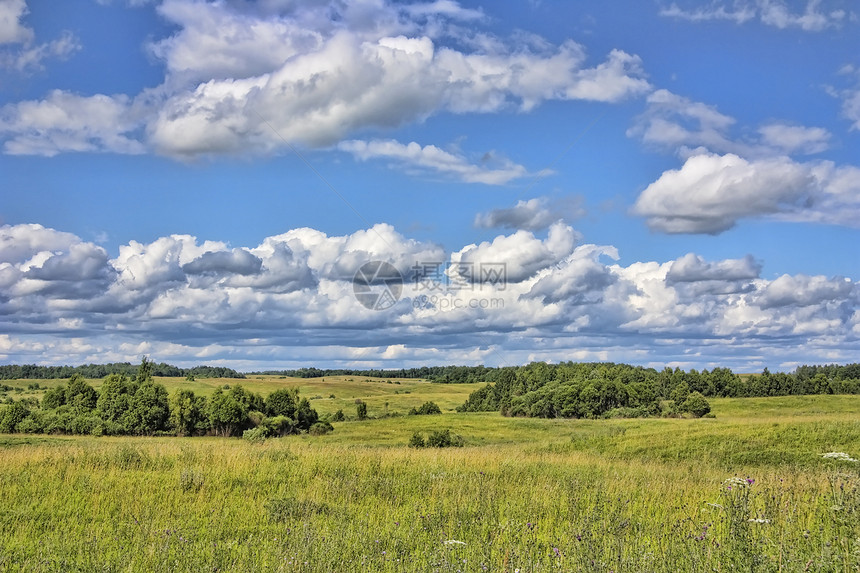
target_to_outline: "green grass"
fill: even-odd
[[[560,420],[504,418],[495,413],[406,416],[336,423],[332,435],[282,438],[255,445],[238,439],[196,438],[106,438],[43,436],[0,436],[0,571],[721,571],[860,571],[860,464],[825,460],[820,454],[836,450],[860,457],[860,396],[712,400],[714,419]],[[401,412],[430,398],[446,410],[474,388],[413,382],[399,385],[343,379],[322,381],[263,379],[259,384],[301,384],[303,394],[337,395],[331,407],[363,398],[378,415],[384,403]],[[465,448],[412,449],[405,446],[413,432],[447,428],[465,438]],[[725,483],[735,476],[745,485]]]

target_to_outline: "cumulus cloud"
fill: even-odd
[[[646,145],[677,152],[683,157],[698,153],[703,149],[715,152],[730,153],[750,157],[771,157],[776,155],[815,154],[828,149],[831,135],[825,128],[796,125],[780,122],[771,122],[758,127],[758,137],[735,138],[731,132],[737,122],[733,117],[723,114],[713,106],[694,101],[664,89],[658,89],[646,98],[647,107],[645,112],[638,116],[627,132],[628,136],[638,138]]]
[[[761,23],[781,29],[796,28],[810,32],[820,32],[840,25],[849,17],[849,13],[839,8],[828,9],[822,6],[822,0],[808,0],[804,10],[800,13],[792,11],[782,0],[758,0],[754,2],[734,2],[731,7],[721,2],[711,3],[706,6],[683,10],[677,3],[673,3],[659,12],[663,16],[695,22],[715,20],[723,20],[741,24],[757,18]]]
[[[789,275],[783,275],[764,286],[759,292],[755,300],[761,308],[766,309],[792,306],[805,307],[833,303],[844,304],[856,299],[858,294],[857,287],[851,280],[842,277],[828,278],[823,276]]]
[[[569,226],[559,222],[550,227],[546,239],[542,240],[536,237],[532,232],[520,230],[510,235],[500,235],[490,242],[466,246],[452,256],[453,262],[483,264],[496,263],[505,265],[508,281],[519,282],[535,275],[537,271],[548,267],[560,261],[573,252],[579,235]]]
[[[262,266],[262,260],[244,249],[234,249],[230,251],[209,251],[182,266],[182,270],[188,274],[223,274],[253,275],[260,273]]]
[[[182,364],[210,362],[245,368],[298,366],[316,363],[375,366],[466,361],[471,363],[514,364],[535,359],[575,358],[645,362],[658,355],[688,356],[688,366],[737,365],[748,368],[764,350],[776,360],[819,360],[857,347],[859,285],[850,279],[785,275],[774,280],[760,279],[761,264],[750,257],[709,261],[691,253],[672,261],[619,264],[619,254],[613,246],[582,244],[571,227],[555,222],[543,239],[523,229],[478,245],[467,245],[446,257],[439,246],[410,239],[384,224],[336,237],[305,227],[269,237],[255,247],[234,247],[185,235],[164,236],[146,244],[131,241],[115,255],[74,235],[34,225],[0,226],[0,357],[7,361],[61,363],[135,359],[143,353]],[[354,293],[353,278],[358,264],[382,259],[406,270],[401,300],[384,312],[362,307]],[[456,284],[462,273],[496,262],[506,265],[505,280]],[[446,274],[434,288],[408,276],[410,266],[436,261]],[[535,350],[535,340],[545,342],[545,351]]]
[[[724,281],[751,280],[759,277],[762,265],[749,255],[741,259],[728,259],[716,262],[709,262],[694,253],[690,253],[672,262],[666,277],[668,283],[678,283],[704,281]]]
[[[350,140],[339,143],[338,148],[351,154],[362,161],[379,158],[393,160],[408,170],[429,171],[451,176],[468,183],[481,183],[491,185],[501,185],[522,177],[529,175],[525,167],[514,163],[504,158],[497,158],[489,151],[479,163],[473,163],[461,155],[449,152],[432,145],[422,146],[415,142],[405,144],[392,140],[376,140],[370,141]]]
[[[759,127],[762,143],[767,146],[786,154],[802,153],[807,154],[815,154],[828,149],[831,135],[826,129],[818,127],[808,127],[791,125],[780,123],[773,123]]]
[[[860,187],[860,169],[849,166],[838,167],[831,162],[797,163],[785,157],[749,161],[733,154],[702,153],[688,158],[680,169],[666,171],[640,194],[632,209],[633,214],[645,217],[650,229],[667,233],[699,233],[718,234],[731,228],[743,217],[772,216],[785,220],[818,222],[856,227],[860,206],[857,192]]]
[[[319,2],[283,3],[205,2],[201,0],[165,0],[157,10],[176,30],[171,36],[150,43],[149,52],[166,63],[164,84],[133,97],[53,92],[47,99],[7,106],[0,135],[6,137],[6,152],[50,155],[58,152],[99,150],[126,153],[147,149],[180,159],[209,154],[268,153],[296,144],[318,147],[332,146],[359,131],[382,130],[420,121],[439,113],[496,113],[516,110],[527,111],[549,100],[620,101],[651,90],[638,57],[616,49],[592,66],[582,45],[570,40],[556,46],[535,37],[512,48],[485,33],[467,32],[458,24],[483,20],[483,14],[448,0],[420,4]],[[490,172],[455,164],[455,171],[478,181],[510,179],[524,173],[521,166],[503,160]],[[69,35],[56,42],[35,48],[28,57],[33,63],[51,54],[69,53],[77,46]],[[9,39],[28,35],[15,14],[2,33]],[[425,145],[418,154],[435,165],[435,147]],[[404,150],[388,150],[401,159],[412,154],[408,144]],[[367,147],[391,146],[391,142],[370,142]],[[70,120],[71,116],[83,118],[80,124]]]
[[[0,4],[0,67],[15,69],[22,72],[42,69],[44,60],[51,58],[65,59],[81,48],[77,39],[70,31],[63,31],[58,39],[38,44],[34,43],[35,37],[34,31],[22,23],[28,11],[26,0],[6,0]]]
[[[134,132],[141,127],[139,112],[128,97],[123,95],[109,96],[105,95],[81,96],[55,89],[46,99],[37,101],[25,101],[0,107],[0,135],[5,135],[4,151],[9,154],[54,156],[59,153],[72,151],[87,152],[142,153],[146,147],[137,140]]]
[[[27,11],[26,0],[7,0],[0,4],[0,44],[19,43],[25,43],[31,41],[34,36],[32,29],[26,27],[22,24],[22,20]]]
[[[540,197],[531,199],[518,201],[515,207],[495,209],[485,213],[480,213],[476,215],[474,222],[476,228],[509,228],[536,231],[546,229],[552,224],[562,219],[567,220],[578,218],[584,215],[584,210],[581,204],[581,198],[574,197],[552,200],[545,197]]]
[[[813,180],[808,170],[786,159],[766,160],[750,162],[736,155],[701,154],[689,158],[680,169],[667,171],[641,193],[633,207],[633,213],[645,217],[650,228],[667,233],[703,233],[718,234],[734,226],[737,220],[744,217],[777,213],[784,210],[795,209],[811,201]]]

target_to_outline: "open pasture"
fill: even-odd
[[[856,571],[860,566],[860,499],[858,462],[824,458],[821,454],[837,450],[855,458],[860,454],[860,396],[818,396],[805,397],[711,400],[716,419],[560,420],[505,418],[493,413],[461,414],[447,411],[436,416],[403,416],[337,423],[333,434],[282,438],[254,444],[235,438],[107,438],[43,436],[0,436],[0,570],[29,571]],[[451,405],[475,388],[410,382],[413,386],[361,381],[327,381],[300,381],[303,395],[318,393],[346,401],[358,398],[402,412],[417,403],[449,393]],[[448,428],[466,439],[464,448],[416,449],[405,447],[412,432]],[[312,401],[321,411],[325,398]],[[382,414],[371,404],[370,415]]]

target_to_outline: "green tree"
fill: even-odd
[[[54,409],[58,408],[66,403],[66,391],[65,386],[62,385],[48,390],[43,397],[41,403],[41,407],[44,409]]]
[[[243,403],[237,400],[230,394],[226,394],[219,388],[215,392],[209,401],[208,408],[208,413],[211,429],[218,435],[225,437],[235,435],[245,428],[248,422],[248,409]]]
[[[280,389],[269,394],[265,401],[265,411],[268,416],[285,416],[294,419],[296,418],[296,410],[297,394],[296,390]]]
[[[299,403],[296,410],[296,417],[297,427],[302,430],[307,431],[315,424],[318,422],[319,418],[318,413],[310,406],[310,402],[306,399],[302,398]]]
[[[15,402],[5,407],[0,416],[0,433],[14,433],[18,429],[18,425],[26,418],[30,415],[29,411],[24,405],[19,402]]]
[[[358,420],[363,420],[367,418],[367,406],[365,402],[361,402],[356,405],[356,410]]]
[[[96,408],[98,398],[98,394],[95,389],[88,384],[82,376],[78,374],[74,374],[69,380],[68,384],[65,390],[65,403],[71,406],[78,411],[90,411]]]
[[[193,435],[201,430],[205,430],[207,425],[206,408],[206,401],[204,397],[195,395],[192,390],[182,389],[174,392],[169,401],[169,427],[180,436],[186,436]]]
[[[96,412],[103,420],[120,423],[131,407],[131,400],[137,390],[139,385],[123,374],[115,373],[105,377],[101,386],[96,406]]]
[[[126,428],[133,433],[141,435],[151,435],[156,432],[166,430],[169,417],[169,400],[167,391],[163,385],[154,382],[150,378],[142,383],[135,393],[131,400],[129,409],[126,415]]]
[[[692,392],[680,406],[681,411],[690,413],[696,417],[701,417],[707,414],[711,411],[711,406],[704,396],[698,392]]]

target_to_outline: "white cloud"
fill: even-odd
[[[732,227],[739,218],[778,213],[784,211],[795,211],[811,200],[814,181],[808,169],[786,159],[765,160],[750,162],[736,155],[701,154],[690,157],[680,169],[665,172],[642,192],[633,207],[633,213],[645,217],[651,229],[669,233],[720,233]]]
[[[545,199],[535,198],[526,201],[520,200],[514,207],[503,209],[496,209],[489,212],[476,215],[474,225],[480,228],[491,228],[500,227],[522,229],[534,231],[546,228],[560,218],[547,208]]]
[[[772,123],[759,128],[762,144],[786,154],[802,153],[807,154],[816,154],[829,148],[830,132],[823,128],[798,126],[781,123]]]
[[[518,201],[514,207],[494,209],[488,212],[477,214],[474,221],[475,228],[509,228],[536,231],[546,229],[552,224],[560,220],[570,220],[581,217],[585,214],[581,197],[573,197],[551,200],[545,196],[531,199]]]
[[[636,118],[633,126],[627,132],[628,136],[639,138],[644,144],[678,152],[683,157],[698,153],[704,148],[714,152],[735,154],[750,157],[771,157],[778,155],[812,154],[822,152],[828,148],[831,135],[825,128],[803,126],[774,121],[760,126],[757,131],[759,137],[736,138],[730,133],[736,123],[735,119],[718,111],[715,107],[691,100],[661,88],[648,95],[646,111]]]
[[[663,16],[695,22],[722,20],[743,24],[756,18],[763,24],[776,27],[780,29],[795,28],[811,32],[820,32],[841,25],[849,16],[845,10],[835,8],[828,11],[821,9],[822,0],[808,0],[802,13],[793,12],[782,0],[758,0],[754,2],[748,1],[735,1],[730,8],[725,3],[717,2],[710,3],[705,7],[690,9],[682,9],[676,2],[659,12]]]
[[[640,194],[631,212],[645,218],[650,228],[664,233],[702,233],[717,234],[732,228],[741,218],[769,216],[788,221],[804,221],[857,227],[860,213],[860,168],[836,165],[827,161],[799,163],[784,157],[749,161],[733,154],[724,155],[701,153],[689,157],[680,169],[666,171]]]
[[[489,151],[479,164],[472,163],[461,155],[449,152],[432,145],[422,146],[415,142],[405,144],[392,140],[376,140],[370,141],[350,140],[339,143],[338,148],[351,154],[363,161],[370,159],[385,158],[399,162],[407,169],[427,170],[453,176],[467,183],[481,183],[491,185],[502,185],[519,178],[529,175],[526,168],[503,158],[497,159]]]
[[[693,253],[688,254],[672,262],[666,277],[668,283],[674,283],[681,282],[750,280],[758,278],[761,271],[762,265],[749,255],[741,259],[728,259],[716,262],[708,262]]]
[[[204,154],[267,153],[297,144],[319,147],[331,146],[360,131],[383,130],[421,121],[438,113],[493,113],[530,110],[548,100],[578,100],[616,102],[651,91],[637,56],[613,49],[603,61],[590,66],[583,47],[570,39],[556,46],[533,36],[511,48],[492,36],[460,27],[460,23],[479,24],[484,15],[450,0],[408,5],[384,1],[364,2],[254,3],[165,0],[156,10],[177,29],[171,36],[150,43],[150,53],[165,62],[166,73],[163,84],[133,97],[76,94],[54,91],[47,99],[5,106],[2,132],[7,153],[52,155],[60,152],[97,150],[124,153],[152,150],[171,157],[188,158]],[[35,69],[46,56],[66,56],[80,47],[74,37],[66,33],[57,40],[41,45],[24,44],[12,65]],[[19,21],[26,7],[19,2],[12,4],[3,33],[10,40],[30,37]],[[47,127],[43,117],[32,118],[25,113],[30,108],[53,108],[84,119],[80,124],[59,116]],[[519,165],[501,165],[498,175],[466,174],[479,180],[517,176]]]
[[[455,269],[501,262],[507,267],[507,281],[424,288],[409,276],[409,268],[419,262],[447,263],[439,246],[408,239],[386,224],[342,236],[329,236],[313,229],[294,229],[266,239],[257,247],[234,247],[185,235],[162,237],[148,244],[130,242],[113,258],[100,247],[71,235],[35,225],[0,226],[0,355],[8,362],[74,363],[137,359],[142,354],[186,364],[209,362],[247,368],[328,363],[386,366],[425,361],[508,364],[543,358],[598,357],[605,360],[664,361],[663,356],[688,357],[690,365],[749,365],[765,352],[775,360],[820,361],[834,352],[860,348],[856,335],[860,285],[849,279],[784,275],[774,280],[759,279],[760,264],[750,257],[712,261],[690,254],[669,262],[635,262],[623,267],[613,246],[575,245],[577,235],[571,228],[557,222],[543,240],[524,230],[496,237],[493,241],[461,248],[446,260]],[[354,297],[352,279],[357,266],[369,260],[389,260],[404,271],[403,299],[385,312],[365,309]],[[546,350],[534,351],[537,340]]]
[[[27,43],[33,40],[34,35],[33,30],[22,25],[21,21],[28,11],[26,4],[26,0],[4,0],[0,5],[0,44],[19,43]]]
[[[534,276],[537,272],[563,260],[572,253],[579,235],[570,227],[560,222],[552,225],[545,240],[541,240],[528,231],[520,230],[510,235],[499,235],[493,241],[464,247],[452,256],[452,262],[481,264],[496,263],[506,265],[507,281],[518,282]]]
[[[17,70],[23,72],[42,69],[44,60],[50,58],[65,59],[82,47],[75,36],[70,31],[63,31],[59,38],[46,43],[34,44],[35,32],[21,22],[28,12],[26,0],[3,0],[0,4],[0,66]]]
[[[55,89],[46,99],[39,101],[26,101],[15,104],[9,104],[0,109],[0,135],[7,135],[3,150],[10,154],[30,154],[50,156],[71,151],[129,153],[142,153],[145,149],[132,133],[141,126],[139,112],[125,95],[109,96],[104,95],[80,96]]]

